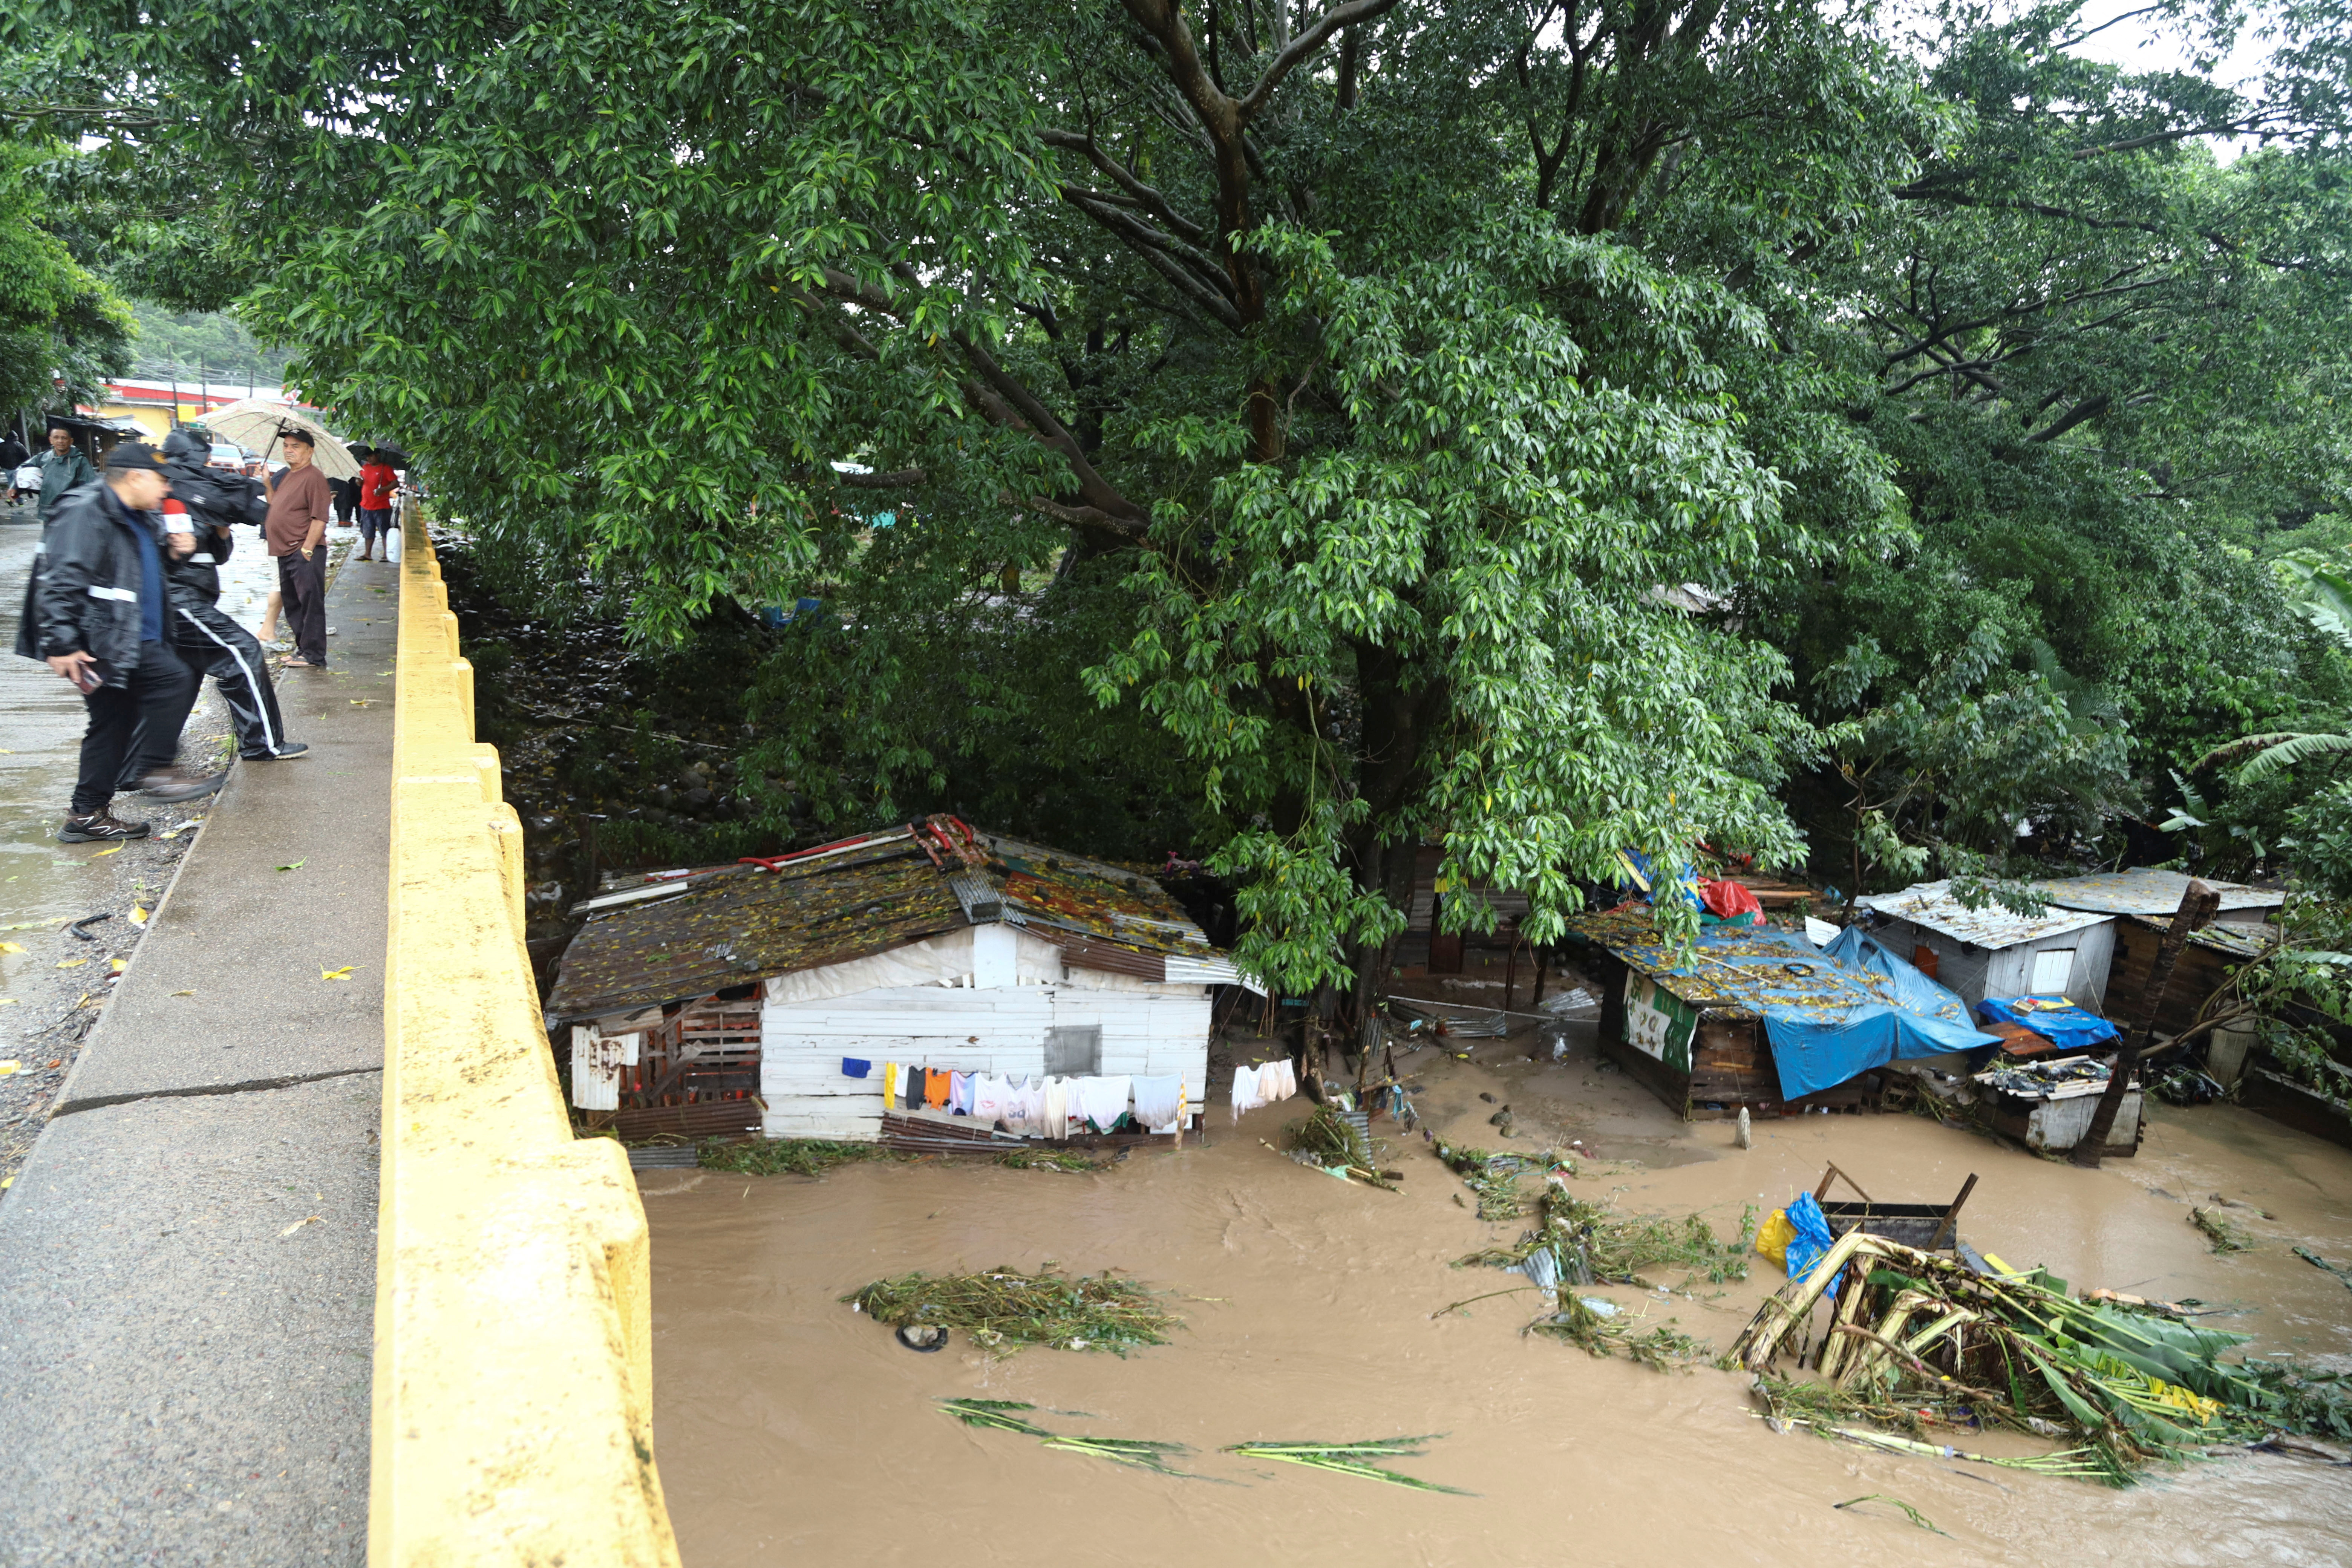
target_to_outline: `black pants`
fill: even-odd
[[[326,547],[323,542],[306,561],[297,549],[278,557],[282,612],[298,656],[308,663],[323,666],[326,662],[324,588],[323,574]]]
[[[140,645],[140,662],[122,686],[107,686],[84,696],[89,721],[81,748],[79,776],[70,808],[71,815],[83,817],[108,805],[121,781],[171,766],[176,758],[181,732],[194,703],[201,679],[166,643],[146,642]]]
[[[210,604],[174,602],[174,637],[183,658],[200,671],[212,676],[230,714],[242,757],[273,754],[286,736],[282,718],[258,642],[245,628]]]

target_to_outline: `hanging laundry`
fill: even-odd
[[[1009,1086],[1004,1079],[997,1075],[982,1073],[975,1075],[972,1094],[971,1113],[975,1121],[984,1127],[993,1127],[1005,1117]]]
[[[1260,1095],[1265,1103],[1275,1103],[1292,1097],[1298,1091],[1294,1064],[1286,1057],[1265,1063],[1259,1068]]]
[[[862,1079],[867,1078],[871,1070],[872,1065],[871,1060],[844,1058],[842,1061],[842,1068],[844,1075],[850,1078]]]
[[[1050,1076],[1043,1080],[1043,1125],[1045,1137],[1059,1140],[1069,1136],[1073,1079]]]
[[[1108,1133],[1128,1110],[1132,1080],[1129,1075],[1084,1077],[1076,1080],[1075,1110],[1092,1121],[1098,1131]]]
[[[958,1071],[951,1073],[949,1108],[952,1113],[971,1115],[973,1104],[973,1073]]]
[[[1260,1091],[1260,1071],[1256,1066],[1239,1066],[1235,1070],[1231,1100],[1234,1118],[1237,1121],[1242,1114],[1260,1108],[1266,1103]]]
[[[1024,1136],[1037,1136],[1041,1134],[1044,1120],[1044,1090],[1042,1079],[1034,1081],[1016,1078],[1008,1091],[1005,1121],[1010,1131]]]
[[[924,1077],[922,1095],[924,1104],[928,1109],[943,1110],[948,1106],[951,1085],[951,1075],[948,1069],[924,1069]]]
[[[882,1081],[886,1109],[897,1109],[900,1103],[899,1089],[901,1069],[897,1064],[885,1062]]]
[[[1146,1131],[1162,1131],[1176,1121],[1179,1105],[1182,1099],[1182,1080],[1179,1075],[1158,1078],[1135,1077],[1132,1083],[1133,1106],[1136,1121]]]

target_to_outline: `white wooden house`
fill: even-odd
[[[1204,1098],[1213,985],[1239,976],[1153,879],[1129,869],[974,831],[950,817],[777,858],[656,878],[588,901],[589,920],[567,951],[548,1009],[551,1024],[573,1026],[573,1103],[610,1113],[625,1135],[761,1131],[768,1136],[870,1141],[882,1133],[887,1064],[1010,1076],[1181,1078],[1193,1121]]]
[[[1948,882],[1937,881],[1855,900],[1857,907],[1875,912],[1882,923],[1872,933],[1925,973],[1956,994],[1972,1010],[1984,998],[2062,994],[2091,1012],[2101,1010],[2115,944],[2114,916],[2053,906],[2038,916],[2021,915],[1995,903],[1973,910],[1950,895]]]

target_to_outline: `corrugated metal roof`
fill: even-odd
[[[968,829],[950,819],[928,846],[901,828],[835,845],[808,856],[696,870],[667,895],[594,909],[568,948],[546,1010],[550,1022],[593,1018],[653,1004],[698,997],[764,978],[869,956],[996,917],[1062,946],[1071,963],[1160,979],[1169,957],[1220,964],[1224,957],[1156,881],[1142,873]],[[986,882],[997,903],[981,898],[975,881]]]
[[[2146,867],[2035,884],[2053,902],[2072,909],[2113,914],[2170,915],[2176,913],[2190,879],[2185,873]],[[2227,910],[2278,907],[2284,900],[2284,891],[2207,879],[2208,884],[2221,892],[2221,910]]]
[[[1648,905],[1635,905],[1570,917],[1567,927],[1595,942],[1685,1002],[1701,1010],[1718,1009],[1735,1016],[1760,1016],[1768,1007],[1811,1023],[1835,1024],[1862,1007],[1904,1005],[1886,977],[1832,959],[1799,932],[1779,928],[1706,928],[1698,934],[1687,966],[1677,966],[1677,951],[1660,938]]]
[[[1857,904],[1980,947],[1998,950],[2097,925],[2111,917],[2056,906],[2038,916],[2022,915],[1996,903],[1972,910],[1950,895],[1948,880],[1915,885],[1898,892],[1866,896],[1854,900]]]

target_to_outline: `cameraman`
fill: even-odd
[[[164,564],[176,647],[189,665],[212,676],[229,710],[242,760],[278,760],[306,752],[307,743],[288,740],[274,689],[256,637],[216,607],[220,591],[217,569],[234,549],[231,524],[261,525],[268,509],[256,479],[208,468],[210,446],[184,430],[173,430],[166,438],[163,451],[173,494],[163,504],[164,524],[173,550]]]

